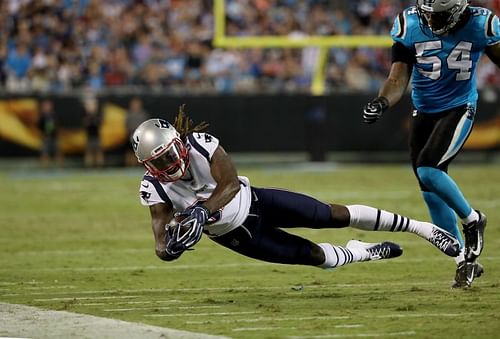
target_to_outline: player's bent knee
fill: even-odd
[[[319,266],[325,263],[326,259],[325,251],[323,249],[320,245],[316,245],[311,248],[311,256],[313,263],[314,266]]]
[[[350,218],[350,214],[348,209],[345,205],[330,204],[331,210],[331,215],[333,222],[333,226],[340,227],[347,227],[349,224]]]
[[[418,167],[417,169],[417,173],[420,181],[426,186],[430,188],[434,188],[440,177],[442,171],[436,168],[430,167]]]

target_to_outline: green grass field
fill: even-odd
[[[483,210],[489,217],[485,249],[481,257],[486,273],[468,290],[450,290],[455,270],[455,262],[413,234],[363,232],[352,229],[318,231],[303,229],[293,231],[319,243],[327,241],[343,245],[352,238],[368,241],[391,240],[402,244],[406,252],[402,257],[389,261],[355,264],[326,272],[316,268],[267,264],[237,255],[205,238],[191,251],[175,262],[167,263],[156,258],[148,210],[139,204],[137,189],[142,172],[138,170],[79,171],[71,170],[53,173],[40,171],[0,171],[0,302],[32,305],[45,309],[62,310],[235,338],[351,338],[355,337],[470,338],[498,338],[500,331],[500,239],[500,169],[499,165],[481,166],[457,166],[450,172],[474,206]],[[326,201],[348,204],[360,203],[390,210],[428,221],[427,213],[409,166],[340,166],[324,170],[285,167],[241,168],[239,174],[250,177],[254,186],[280,187],[307,193]]]

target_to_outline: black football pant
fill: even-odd
[[[279,228],[305,227],[310,228],[339,228],[344,226],[336,225],[332,218],[331,206],[306,195],[277,189],[252,188],[252,202],[249,216],[241,226],[221,236],[210,238],[216,242],[236,252],[249,257],[273,263],[309,265],[317,266],[324,263],[324,254],[320,247],[307,239],[286,232]]]
[[[422,191],[429,191],[421,181],[417,172],[417,168],[422,167],[428,167],[437,168],[447,173],[449,164],[457,155],[465,143],[470,133],[471,129],[467,130],[464,126],[473,122],[475,112],[474,108],[463,105],[444,112],[431,114],[415,111],[411,121],[409,141],[410,155],[413,169]]]

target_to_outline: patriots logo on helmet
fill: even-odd
[[[170,126],[169,122],[166,122],[168,121],[162,119],[158,119],[159,126],[158,124],[154,124],[159,128],[163,128],[166,129],[170,128]]]

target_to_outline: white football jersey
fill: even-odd
[[[140,199],[142,205],[149,206],[170,201],[176,211],[182,211],[198,202],[207,200],[213,192],[217,184],[211,174],[210,167],[210,161],[219,144],[218,139],[207,133],[193,133],[188,136],[186,144],[189,154],[189,166],[183,178],[174,182],[161,182],[146,172],[140,186]],[[251,203],[251,190],[248,178],[239,175],[240,185],[240,190],[230,202],[218,211],[212,214],[204,229],[212,236],[220,236],[241,225],[248,216]]]

